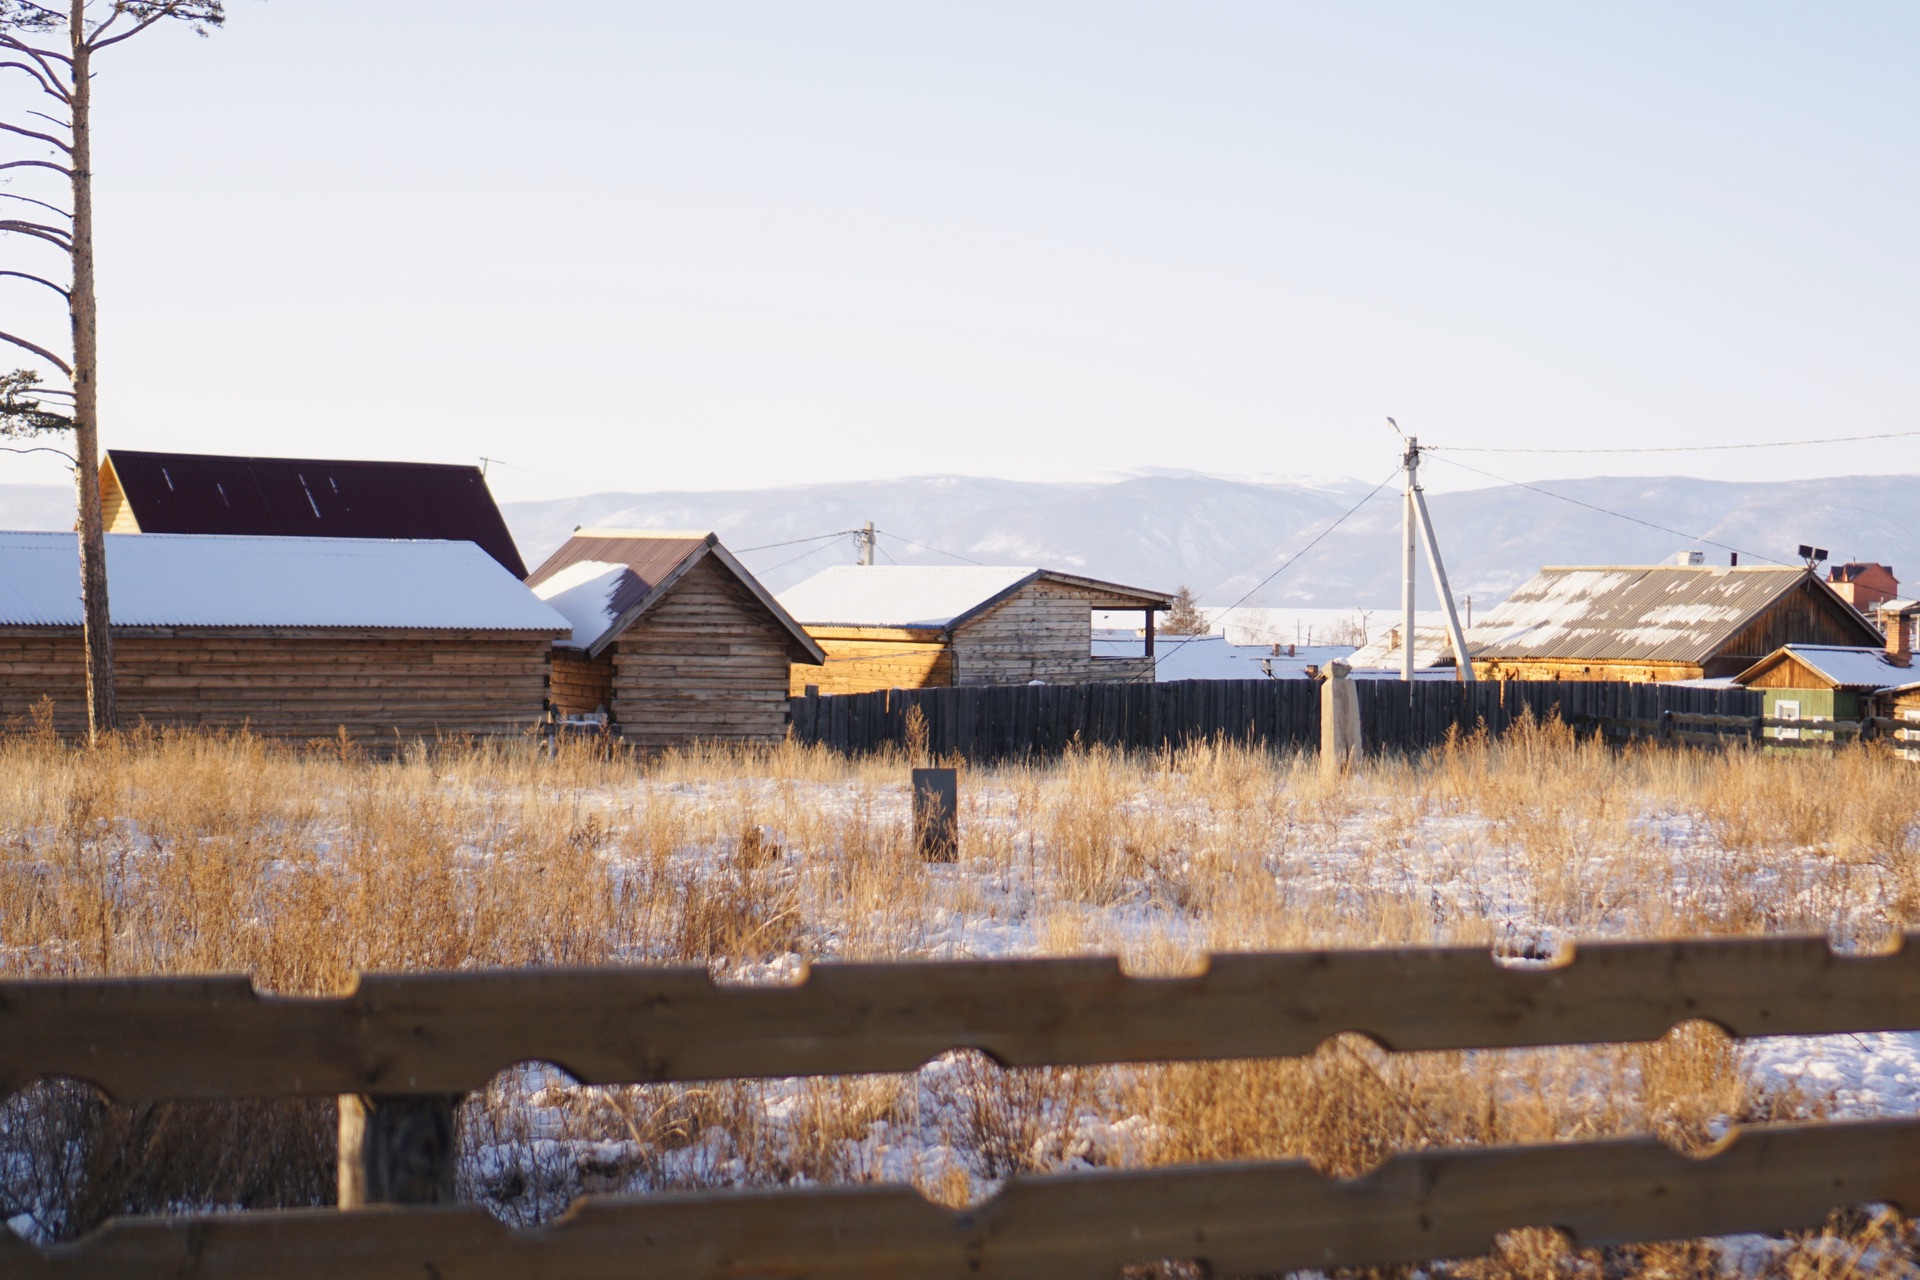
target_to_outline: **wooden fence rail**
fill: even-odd
[[[977,1048],[1013,1066],[1301,1056],[1339,1032],[1359,1032],[1396,1051],[1650,1041],[1684,1020],[1705,1019],[1740,1037],[1920,1029],[1920,934],[1887,954],[1836,954],[1822,938],[1779,937],[1581,945],[1560,963],[1501,964],[1485,951],[1457,948],[1221,955],[1191,977],[1130,977],[1110,958],[817,966],[794,986],[715,986],[703,970],[554,970],[363,976],[353,994],[330,1000],[260,996],[241,978],[0,982],[0,1091],[50,1076],[89,1080],[123,1100],[344,1094],[379,1099],[471,1093],[514,1062],[546,1060],[590,1084],[909,1071],[947,1049]],[[1920,1209],[1920,1120],[1740,1130],[1715,1156],[1695,1161],[1651,1139],[1410,1153],[1357,1180],[1325,1179],[1297,1160],[1017,1179],[983,1207],[948,1211],[902,1188],[864,1187],[590,1199],[552,1228],[512,1234],[475,1206],[217,1215],[119,1221],[72,1245],[38,1248],[0,1232],[0,1275],[397,1276],[1111,1276],[1123,1262],[1201,1257],[1223,1272],[1415,1261],[1483,1252],[1499,1229],[1559,1226],[1586,1245],[1811,1226],[1836,1206],[1884,1201]]]

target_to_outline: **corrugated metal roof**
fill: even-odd
[[[108,450],[107,461],[143,533],[206,534],[472,541],[518,579],[527,571],[480,470],[475,466],[359,460],[284,459],[117,450]]]
[[[126,627],[338,627],[444,630],[510,630],[565,634],[568,622],[471,542],[140,534],[107,536],[108,597],[113,624]],[[0,625],[79,626],[82,621],[77,534],[0,532]]]
[[[1744,685],[1764,669],[1772,667],[1784,655],[1790,655],[1822,675],[1836,687],[1843,689],[1882,689],[1911,682],[1914,677],[1913,668],[1893,665],[1884,648],[1801,645],[1788,645],[1734,678],[1736,683]]]
[[[560,643],[596,654],[656,603],[666,589],[699,559],[709,554],[715,556],[769,611],[794,641],[798,661],[824,662],[824,654],[802,628],[744,566],[739,563],[711,533],[597,529],[580,529],[526,580],[535,594],[565,615],[573,626],[570,637]]]
[[[1108,596],[1093,608],[1169,608],[1170,598],[1162,593],[1031,567],[949,566],[838,566],[826,570],[780,594],[781,602],[806,625],[824,627],[947,628],[968,618],[1034,578],[1042,577]]]
[[[1800,584],[1819,580],[1803,568],[1697,566],[1547,567],[1480,620],[1467,636],[1475,659],[1531,659],[1700,663],[1710,657],[1746,624]]]

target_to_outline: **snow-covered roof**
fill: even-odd
[[[1400,671],[1402,661],[1401,628],[1395,626],[1388,629],[1379,636],[1353,652],[1349,664],[1357,670],[1367,669]],[[1446,627],[1442,625],[1422,625],[1416,622],[1414,633],[1414,663],[1416,670],[1455,666],[1455,658]]]
[[[1911,683],[1915,677],[1914,668],[1894,665],[1884,648],[1807,645],[1787,645],[1733,678],[1736,683],[1744,685],[1790,656],[1822,676],[1837,689],[1883,689]]]
[[[780,593],[779,602],[804,625],[826,627],[949,628],[995,603],[1033,579],[1041,577],[1094,590],[1110,597],[1094,607],[1167,608],[1166,595],[1030,567],[942,566],[836,566]]]
[[[567,617],[572,629],[559,645],[597,655],[664,598],[672,588],[699,561],[711,557],[732,574],[788,634],[796,662],[823,663],[825,654],[759,581],[732,556],[712,532],[677,532],[619,529],[580,529],[527,579],[532,591]]]
[[[1346,661],[1353,650],[1351,646],[1295,646],[1295,653],[1274,655],[1272,645],[1234,645],[1221,635],[1181,636],[1165,635],[1158,637],[1155,656],[1155,681],[1162,683],[1185,680],[1231,680],[1306,679],[1308,666],[1324,667],[1334,660]],[[1109,633],[1095,633],[1092,650],[1095,657],[1141,658],[1144,639],[1133,633]]]
[[[216,535],[106,534],[109,606],[115,627],[364,628],[424,630],[504,630],[563,634],[569,625],[489,555],[472,542]],[[0,626],[79,626],[82,622],[77,534],[0,532]]]
[[[1547,567],[1487,614],[1468,633],[1469,648],[1475,659],[1537,659],[1701,663],[1718,652],[1725,643],[1783,596],[1806,583],[1832,599],[1836,618],[1851,618],[1864,644],[1876,638],[1872,627],[1815,575],[1797,567],[1623,566],[1619,567]]]

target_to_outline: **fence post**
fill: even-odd
[[[1361,724],[1356,690],[1349,676],[1350,666],[1336,660],[1328,664],[1321,688],[1321,768],[1324,773],[1342,772],[1358,759],[1361,751]]]
[[[344,1211],[379,1204],[433,1204],[453,1201],[456,1164],[454,1116],[462,1094],[375,1095],[339,1095],[337,1182],[338,1207]]]
[[[914,768],[911,772],[913,799],[913,821],[916,848],[923,860],[933,862],[957,862],[958,836],[957,813],[957,771],[952,768]]]

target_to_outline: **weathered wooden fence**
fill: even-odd
[[[971,1046],[1011,1066],[1303,1055],[1339,1032],[1360,1032],[1397,1051],[1650,1041],[1684,1020],[1704,1019],[1739,1037],[1920,1030],[1920,934],[1893,955],[1838,956],[1818,937],[1585,945],[1559,966],[1502,967],[1485,951],[1449,948],[1218,956],[1197,976],[1135,979],[1108,958],[819,966],[793,987],[716,987],[703,970],[566,970],[367,976],[343,999],[263,998],[240,978],[0,983],[0,1091],[51,1075],[89,1080],[121,1100],[339,1095],[383,1101],[476,1091],[501,1069],[529,1059],[555,1063],[589,1084],[909,1071],[943,1051]],[[1556,1226],[1584,1246],[1817,1226],[1834,1207],[1883,1202],[1920,1209],[1920,1119],[1738,1128],[1714,1155],[1691,1159],[1652,1138],[1406,1153],[1357,1179],[1325,1178],[1298,1160],[1018,1178],[977,1209],[942,1209],[905,1187],[870,1186],[591,1198],[554,1226],[516,1234],[473,1205],[236,1213],[119,1220],[76,1243],[43,1249],[0,1232],[0,1273],[11,1276],[418,1277],[1111,1277],[1124,1265],[1164,1258],[1204,1260],[1217,1274],[1406,1263],[1486,1252],[1500,1230]]]
[[[1147,750],[1224,737],[1276,748],[1312,748],[1319,742],[1320,686],[1305,679],[1073,685],[974,686],[795,697],[792,736],[854,755],[905,745],[909,710],[919,708],[934,754],[978,761],[1055,755],[1073,744]],[[1557,711],[1572,724],[1593,724],[1605,719],[1658,721],[1667,712],[1759,716],[1762,695],[1742,689],[1603,682],[1406,682],[1368,679],[1356,681],[1366,750],[1413,751],[1439,746],[1453,728],[1503,733],[1524,713],[1542,719]]]

